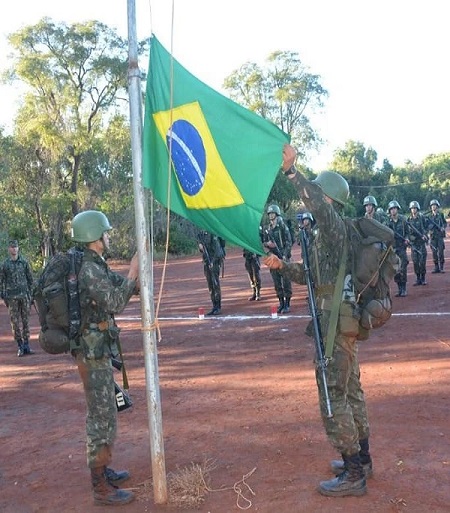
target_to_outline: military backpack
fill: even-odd
[[[78,274],[82,265],[83,252],[76,248],[71,248],[68,252],[57,254],[50,259],[39,277],[33,293],[33,297],[38,314],[40,324],[39,343],[43,350],[51,354],[58,354],[68,352],[77,344],[81,325],[81,314],[78,289]]]

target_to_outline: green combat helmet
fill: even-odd
[[[409,209],[416,208],[418,210],[420,210],[420,204],[416,201],[411,201],[409,205]]]
[[[277,206],[279,205],[272,204],[274,205],[270,205],[267,210],[267,214],[274,213],[278,216],[281,216],[281,212],[279,207]]]
[[[371,204],[375,207],[379,206],[378,205],[376,200],[374,196],[370,195],[368,196],[366,196],[363,201],[363,206],[365,206],[369,204]]]
[[[430,202],[429,206],[431,207],[433,205],[437,205],[438,208],[440,208],[440,204],[438,200],[436,199],[432,199]]]
[[[95,241],[101,238],[104,232],[112,229],[112,228],[106,216],[101,211],[89,210],[80,213],[75,216],[72,221],[71,237],[73,241],[87,243]]]
[[[333,200],[340,204],[340,205],[344,206],[348,199],[349,195],[349,186],[346,180],[339,174],[335,172],[331,171],[322,171],[312,182],[320,186],[324,193]]]
[[[389,213],[392,208],[397,208],[399,210],[401,209],[400,204],[395,200],[391,200],[393,201],[389,202],[387,210],[388,210]]]

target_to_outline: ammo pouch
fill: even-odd
[[[359,328],[360,316],[358,308],[354,303],[347,302],[343,302],[340,304],[339,315],[339,331],[342,335],[350,337],[356,337],[359,332]]]
[[[90,323],[82,332],[82,342],[84,354],[87,359],[99,359],[106,355],[117,356],[119,352],[117,343],[119,336],[120,329],[112,321],[104,321],[97,323]]]
[[[372,299],[365,305],[361,312],[360,324],[363,329],[367,330],[379,328],[387,322],[391,316],[392,312],[392,302],[389,296],[381,299]]]

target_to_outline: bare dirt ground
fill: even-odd
[[[412,262],[409,266],[408,297],[394,299],[394,315],[386,326],[372,333],[370,340],[360,344],[361,371],[371,420],[374,473],[364,497],[326,498],[316,492],[318,481],[330,478],[329,461],[338,456],[327,441],[319,417],[313,365],[314,344],[304,333],[308,315],[304,287],[295,284],[291,313],[272,320],[269,308],[276,303],[269,271],[263,268],[263,301],[248,303],[249,289],[240,250],[228,250],[224,279],[222,316],[198,320],[198,308],[211,306],[199,256],[169,261],[158,319],[162,337],[157,347],[163,421],[165,463],[167,474],[207,462],[212,463],[204,504],[186,511],[205,513],[233,513],[245,510],[258,513],[369,512],[442,513],[450,511],[450,473],[449,420],[450,370],[449,298],[450,266],[445,274],[433,274],[430,254],[428,260],[428,286],[413,287]],[[37,314],[32,314],[32,346],[37,354],[17,359],[5,306],[0,306],[0,377],[1,397],[0,420],[0,513],[84,513],[102,510],[93,505],[89,475],[85,461],[85,402],[76,368],[68,355],[49,356],[38,347]],[[119,415],[119,435],[112,467],[130,469],[133,478],[125,484],[136,491],[137,500],[127,506],[103,509],[133,513],[176,511],[174,505],[156,505],[150,484],[152,478],[149,428],[139,298],[135,298],[117,320],[122,329],[122,342],[134,407]],[[155,297],[158,291],[163,265],[155,262]]]

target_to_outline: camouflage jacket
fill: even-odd
[[[78,277],[78,282],[80,301],[82,334],[81,338],[82,346],[86,357],[94,359],[110,354],[115,357],[117,353],[116,341],[119,331],[114,321],[114,314],[122,312],[136,289],[136,282],[126,278],[111,270],[103,258],[90,249],[85,249],[81,268]]]
[[[409,234],[410,230],[406,222],[406,217],[400,214],[399,213],[397,219],[390,218],[387,226],[393,230],[394,234],[394,246],[397,251],[406,251],[406,241],[409,240]]]
[[[266,227],[263,237],[263,244],[271,241],[276,243],[276,248],[268,248],[269,251],[277,255],[278,257],[289,260],[291,258],[292,242],[291,234],[289,228],[280,215],[276,219],[276,224],[273,226],[269,223]]]
[[[20,254],[16,260],[8,258],[3,262],[0,273],[0,289],[3,299],[26,298],[31,298],[31,292],[33,284],[33,278],[31,268],[27,260]]]
[[[326,333],[332,301],[332,297],[343,253],[344,241],[347,237],[346,226],[344,220],[334,207],[327,202],[321,188],[316,184],[306,179],[301,173],[297,172],[291,180],[306,208],[313,216],[321,228],[317,233],[314,242],[316,249],[315,253],[317,262],[310,261],[315,289],[317,307],[322,313],[321,317],[322,333]],[[303,265],[299,263],[285,263],[281,273],[296,283],[306,284]],[[350,250],[348,255],[345,275],[351,274],[351,265]]]
[[[429,230],[430,236],[434,241],[441,238],[445,238],[446,234],[446,230],[447,224],[445,217],[440,211],[435,214],[431,213],[427,216],[429,223]]]
[[[203,251],[203,258],[205,265],[211,266],[214,262],[219,263],[224,259],[226,254],[225,249],[225,241],[220,237],[205,231],[201,231],[197,236],[198,243],[203,245],[203,246],[206,251]]]

